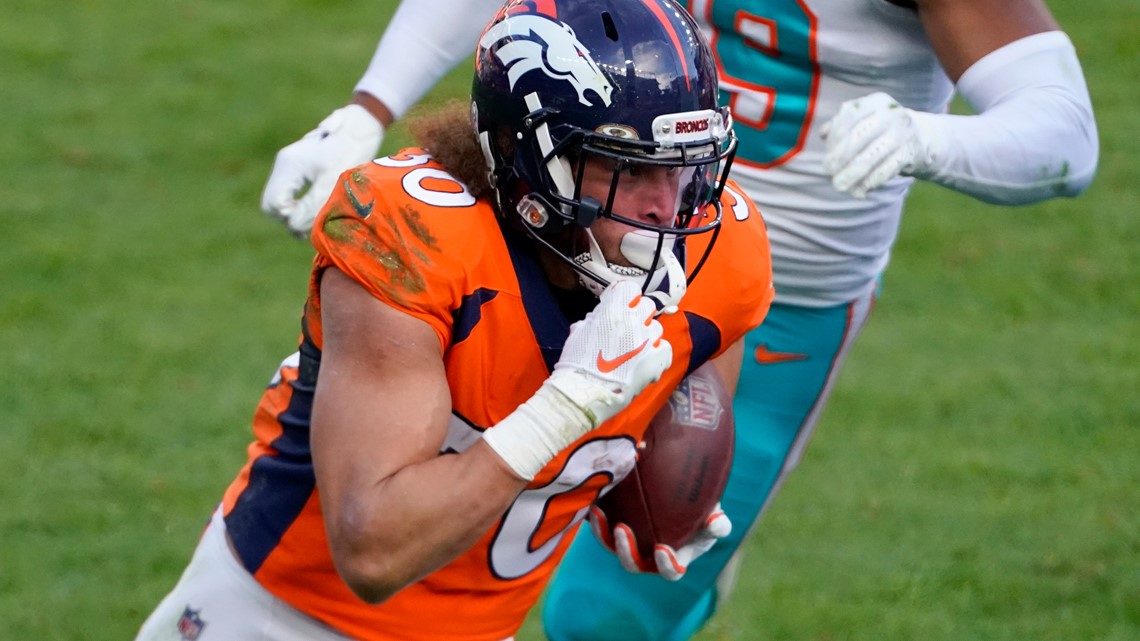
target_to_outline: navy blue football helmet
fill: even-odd
[[[483,32],[477,51],[472,94],[472,119],[489,168],[500,214],[555,252],[579,271],[581,282],[597,293],[613,280],[644,277],[643,290],[665,306],[674,305],[708,254],[702,256],[686,279],[683,237],[695,234],[718,233],[721,219],[720,195],[736,146],[729,111],[719,105],[716,67],[708,45],[694,20],[673,0],[515,0],[504,6]],[[620,174],[639,165],[673,168],[680,179],[675,218],[664,226],[649,225],[612,210]],[[568,237],[563,232],[569,226],[588,228],[598,217],[609,217],[639,229],[626,237],[634,247],[621,252],[636,268],[608,263],[587,229],[588,247],[568,247],[551,239]],[[582,178],[586,161],[599,158],[614,169],[608,197],[604,202],[582,195]]]

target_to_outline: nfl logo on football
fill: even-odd
[[[694,376],[685,378],[670,399],[670,403],[675,421],[684,425],[709,430],[716,430],[723,409],[715,389],[708,380]]]

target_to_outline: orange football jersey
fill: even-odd
[[[328,546],[309,448],[309,418],[322,349],[319,279],[322,270],[334,265],[382,301],[431,325],[439,338],[453,403],[451,426],[440,453],[463,451],[530,397],[550,374],[570,327],[526,237],[502,230],[490,204],[476,199],[423,150],[410,149],[345,172],[312,231],[315,258],[299,353],[285,361],[257,408],[247,463],[224,495],[224,512],[228,530],[240,561],[268,591],[343,633],[365,641],[499,641],[514,634],[541,593],[589,506],[602,488],[621,479],[634,466],[635,444],[681,378],[761,323],[772,297],[768,244],[763,224],[751,202],[730,186],[725,192],[723,228],[704,267],[681,301],[680,312],[660,318],[674,354],[673,366],[621,413],[567,448],[543,469],[481,541],[451,563],[378,605],[365,604],[337,576]],[[688,240],[690,256],[701,256],[711,233]]]

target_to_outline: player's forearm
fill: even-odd
[[[1011,205],[1025,204],[1060,196],[1076,196],[1088,186],[1096,172],[1098,149],[1096,124],[1081,69],[1071,43],[1063,33],[1056,31],[1033,35],[995,51],[970,67],[958,82],[958,91],[978,113],[970,116],[913,113],[914,121],[927,144],[929,162],[913,174],[988,202]]]
[[[569,444],[625,406],[629,399],[617,396],[611,386],[599,386],[578,372],[557,370],[524,404],[484,433],[482,438],[462,454],[438,456],[406,466],[379,482],[375,492],[354,492],[355,504],[339,506],[338,517],[331,523],[334,557],[343,578],[361,598],[373,602],[384,600],[400,589],[451,561],[474,543],[496,523],[528,481]],[[646,300],[641,310],[647,313],[654,307]]]
[[[386,104],[376,97],[368,93],[357,91],[349,103],[362,106],[385,128],[389,127],[396,119]]]
[[[353,504],[340,507],[339,516],[327,520],[334,559],[343,580],[364,601],[378,603],[451,561],[475,544],[498,520],[525,486],[526,481],[517,477],[489,447],[480,441],[464,453],[439,456],[404,468],[379,483],[372,492],[358,494]]]
[[[401,3],[385,31],[370,63],[354,90],[377,97],[395,118],[399,118],[451,69],[474,51],[480,32],[501,4],[501,0],[433,0],[429,2],[406,0]]]

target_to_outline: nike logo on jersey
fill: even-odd
[[[804,360],[808,358],[808,354],[785,352],[778,352],[769,350],[767,344],[762,343],[754,350],[754,357],[757,363],[764,365]]]
[[[352,190],[349,181],[345,180],[343,186],[352,205],[357,214],[360,218],[364,219],[371,215],[374,206],[374,202],[371,202],[367,205],[362,204]]]
[[[613,371],[633,358],[645,348],[649,341],[647,340],[635,348],[613,359],[605,359],[599,350],[596,364],[598,369],[602,373],[608,373]]]

